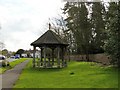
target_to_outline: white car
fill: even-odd
[[[5,56],[1,55],[0,56],[0,66],[6,67],[4,66],[9,66],[9,61],[6,60]]]

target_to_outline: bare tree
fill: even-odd
[[[2,54],[2,50],[5,48],[5,44],[1,42],[0,43],[0,54]]]
[[[2,50],[5,48],[5,44],[1,41],[0,42],[0,54],[2,54]],[[0,25],[0,32],[1,30],[1,23]]]

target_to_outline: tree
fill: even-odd
[[[24,50],[23,49],[20,49],[15,53],[18,54],[20,55],[21,58],[21,54],[25,53],[24,52]]]
[[[92,7],[92,12],[90,16],[90,21],[92,34],[91,47],[91,53],[103,53],[104,52],[103,48],[105,39],[106,39],[106,33],[105,29],[106,23],[106,12],[105,7],[103,2],[93,2],[91,3]]]
[[[89,20],[89,16],[88,18],[89,13],[87,7],[88,4],[87,3],[79,2],[77,3],[70,3],[72,4],[66,3],[66,4],[63,10],[64,10],[64,13],[67,14],[67,18],[65,19],[67,22],[67,27],[69,31],[71,31],[74,38],[73,41],[74,39],[74,45],[76,49],[75,50],[76,53],[79,54],[86,54],[87,59],[89,60],[88,56],[89,52],[89,47],[91,36],[91,31],[89,27],[90,27],[89,24],[90,26]]]
[[[68,30],[72,32],[73,34],[74,40],[73,38],[74,42],[74,45],[76,49],[76,53],[78,54],[85,53],[83,54],[88,53],[99,53],[104,52],[103,48],[105,39],[106,39],[106,33],[105,29],[106,25],[106,10],[103,2],[92,2],[88,3],[84,2],[79,2],[75,3],[66,3],[64,9],[63,8],[65,15],[66,13],[67,17],[65,20],[67,21],[67,26]]]
[[[77,12],[79,12],[77,10],[77,6],[76,8],[75,4],[71,3],[71,4],[67,2],[64,7],[63,10],[65,12],[63,12],[66,16],[66,20],[65,18],[66,23],[67,31],[66,29],[67,37],[68,37],[67,40],[69,44],[69,49],[70,47],[69,51],[70,49],[70,53],[75,54],[77,53],[77,45],[75,41],[76,41],[74,36],[75,34],[74,35],[74,30],[75,24],[76,24],[74,20],[75,20]]]
[[[7,56],[8,56],[8,51],[9,50],[5,49],[3,50],[2,51],[2,55]]]
[[[4,55],[3,54],[2,51],[5,47],[5,44],[2,42],[0,42],[0,54]]]
[[[72,52],[72,48],[71,50],[72,46],[72,42],[73,42],[71,35],[72,36],[70,31],[67,30],[66,21],[64,20],[64,16],[60,15],[62,16],[60,16],[56,18],[52,18],[50,21],[51,26],[50,24],[51,28],[50,29],[52,30],[66,42],[70,45],[66,48],[68,48],[67,51],[68,52]]]
[[[118,2],[111,2],[109,7],[108,10],[108,29],[107,27],[108,33],[108,40],[106,40],[105,48],[106,52],[110,55],[112,59],[111,63],[115,65],[118,65],[120,68],[120,37],[119,39],[120,31],[120,1]]]
[[[0,42],[0,50],[3,50],[1,49],[5,48],[5,44],[2,42]]]

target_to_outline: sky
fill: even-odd
[[[61,7],[62,8],[64,7],[63,0],[0,0],[0,41],[4,43],[5,44],[5,48],[10,51],[17,51],[18,49],[22,49],[27,50],[32,49],[32,46],[29,45],[38,38],[44,33],[48,30],[47,22],[48,24],[49,22],[49,18],[53,18],[56,17],[62,13]]]

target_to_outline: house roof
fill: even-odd
[[[33,46],[39,46],[48,45],[52,45],[55,46],[53,45],[57,46],[55,45],[67,46],[68,44],[57,35],[57,34],[50,30],[49,30],[46,32],[40,37],[32,43],[30,44]]]

